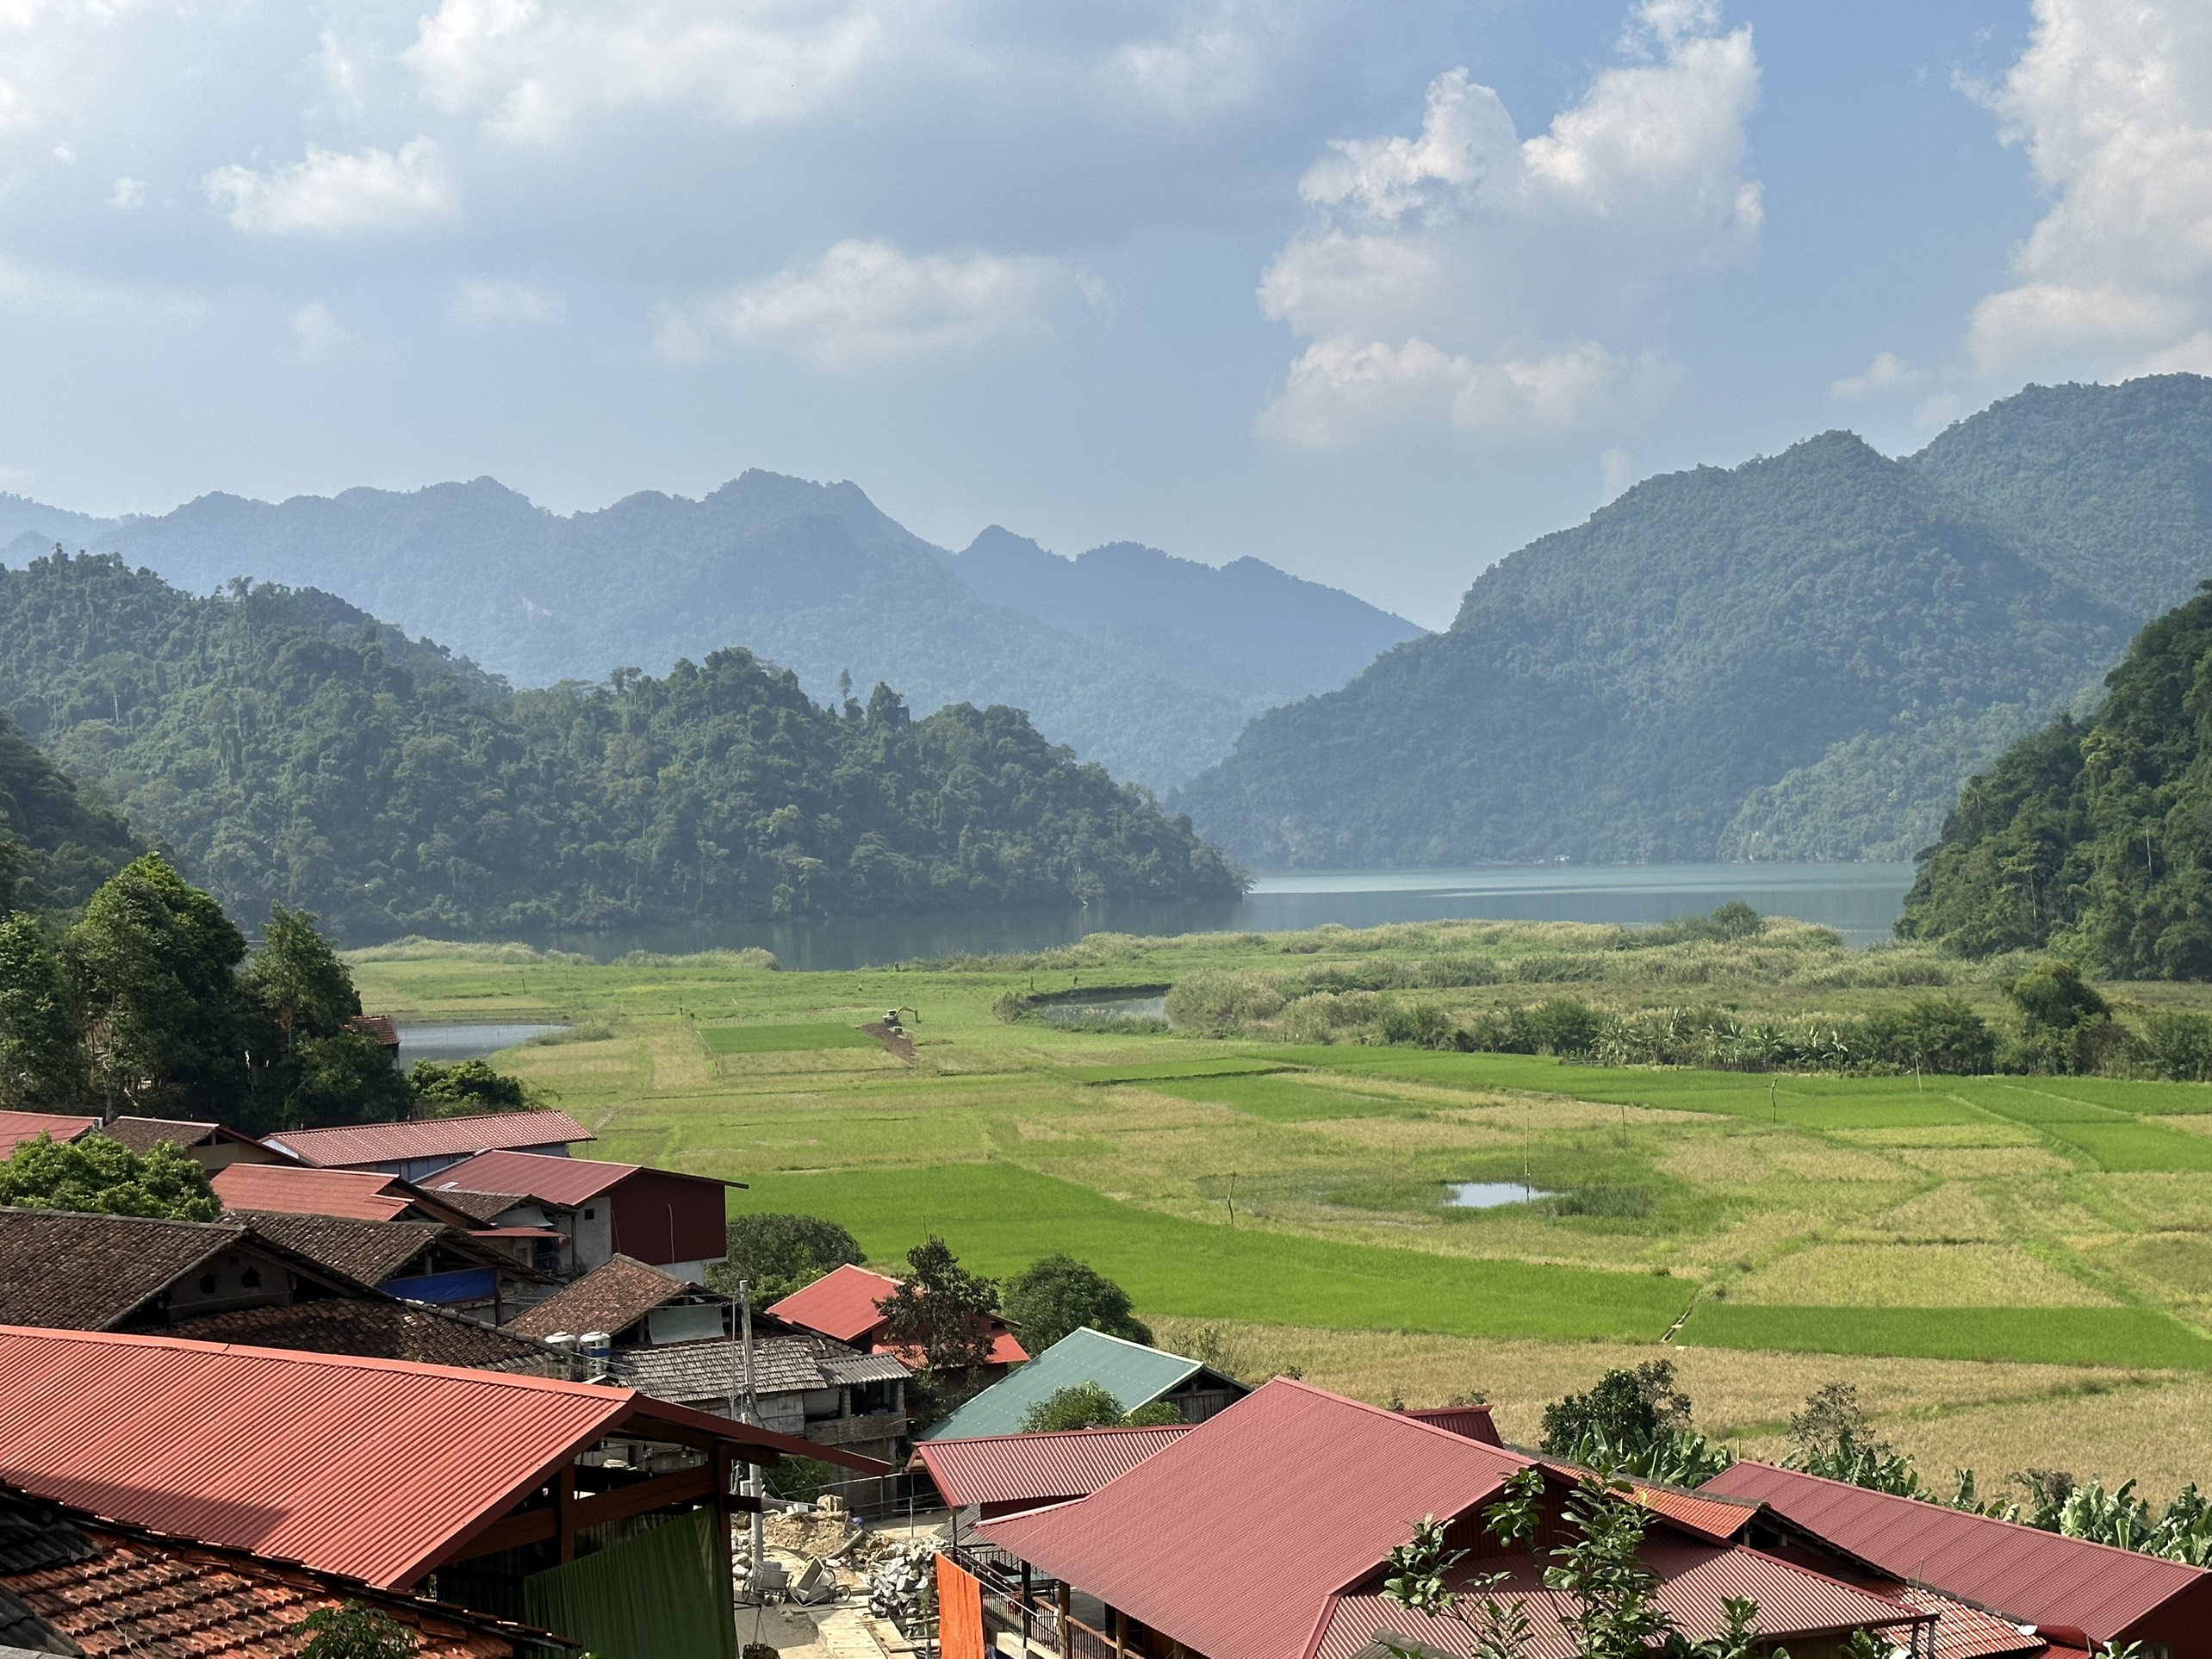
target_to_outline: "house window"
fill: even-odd
[[[584,1219],[587,1221],[594,1220],[596,1215],[595,1208],[587,1208],[583,1212]]]
[[[217,1288],[217,1280],[213,1272],[202,1275],[199,1282],[199,1289],[204,1294],[213,1295]]]
[[[263,1280],[258,1268],[247,1267],[241,1277],[241,1283],[245,1289],[252,1289],[260,1288]]]

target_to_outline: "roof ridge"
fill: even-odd
[[[1397,1425],[1435,1436],[1460,1447],[1477,1446],[1526,1467],[1541,1467],[1545,1460],[1507,1446],[1478,1441],[1400,1411],[1379,1406],[1311,1384],[1296,1377],[1277,1375],[1246,1398],[1251,1398],[1269,1388],[1281,1386],[1352,1407]]]
[[[1205,1362],[1147,1343],[1141,1343],[1086,1325],[1078,1327],[1059,1339],[1065,1341],[1075,1335],[1084,1334],[1130,1347],[1141,1352],[1168,1358],[1190,1365],[1196,1369],[1206,1369]],[[1040,1354],[1032,1358],[1041,1358],[1045,1355]],[[1049,1353],[1053,1350],[1049,1348],[1043,1351]],[[1052,1347],[1059,1346],[1057,1342]]]
[[[212,1354],[238,1354],[287,1364],[341,1370],[367,1370],[431,1375],[480,1386],[600,1397],[618,1395],[633,1401],[646,1398],[637,1389],[424,1362],[324,1353],[313,1351],[262,1347],[239,1342],[212,1342],[161,1334],[100,1332],[0,1324],[0,1337],[27,1337],[53,1341],[74,1341],[140,1348],[160,1347]]]
[[[1079,1436],[1184,1434],[1200,1425],[1185,1422],[1174,1424],[1121,1425],[1097,1426],[1077,1429],[1025,1431],[1015,1435],[986,1435],[953,1437],[927,1441],[930,1446],[972,1445],[1017,1438],[1031,1442],[1043,1439]]]
[[[13,1215],[87,1218],[114,1223],[165,1226],[189,1229],[251,1231],[249,1224],[230,1221],[224,1216],[205,1221],[165,1216],[140,1216],[99,1211],[65,1209],[40,1205],[0,1205],[0,1215]]]

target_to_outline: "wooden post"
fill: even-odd
[[[1070,1619],[1072,1616],[1070,1588],[1063,1579],[1056,1586],[1056,1601],[1059,1627],[1059,1649],[1064,1659],[1068,1659],[1072,1648]]]
[[[1021,1563],[1020,1607],[1020,1635],[1024,1654],[1024,1659],[1028,1659],[1034,1626],[1033,1603],[1034,1599],[1032,1566],[1026,1559]]]
[[[1124,1659],[1127,1652],[1127,1617],[1118,1607],[1111,1608],[1115,1655],[1117,1659]]]
[[[558,1562],[563,1564],[572,1563],[575,1554],[575,1487],[574,1466],[570,1464],[562,1469],[555,1488],[556,1532]]]

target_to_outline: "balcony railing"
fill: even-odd
[[[1128,1659],[1142,1651],[1078,1617],[1072,1605],[1078,1599],[1068,1587],[1031,1571],[1025,1583],[1023,1563],[991,1545],[965,1541],[946,1548],[946,1553],[979,1582],[987,1645],[995,1651],[1033,1654],[1042,1659]],[[1111,1613],[1101,1608],[1099,1623],[1111,1624]],[[1084,1595],[1079,1600],[1089,1605],[1095,1599]]]

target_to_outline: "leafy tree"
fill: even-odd
[[[409,1115],[414,1097],[380,1041],[348,1026],[363,1010],[350,971],[315,928],[313,916],[279,904],[272,907],[261,941],[238,975],[239,991],[266,1031],[247,1037],[256,1103],[255,1127],[283,1128],[391,1120]]]
[[[919,1351],[924,1376],[917,1379],[926,1410],[943,1414],[977,1389],[996,1339],[992,1322],[998,1313],[998,1289],[994,1281],[967,1272],[941,1239],[932,1235],[906,1253],[910,1271],[876,1306],[885,1320],[885,1339],[899,1348]]]
[[[1054,1432],[1122,1425],[1126,1418],[1118,1398],[1097,1382],[1084,1382],[1057,1390],[1047,1398],[1033,1402],[1025,1413],[1020,1426],[1022,1432]]]
[[[480,1059],[448,1063],[418,1061],[407,1077],[416,1116],[449,1116],[530,1109],[539,1103],[524,1081],[497,1071],[486,1061]]]
[[[1855,1384],[1832,1381],[1817,1388],[1790,1423],[1791,1451],[1785,1465],[1827,1478],[1901,1496],[1929,1497],[1911,1462],[1875,1433],[1869,1416],[1860,1401]],[[1962,1477],[1961,1490],[1967,1489],[1970,1477]]]
[[[264,926],[262,941],[239,977],[246,995],[266,1013],[281,1034],[289,1053],[302,1041],[337,1035],[363,1010],[350,971],[314,928],[313,916],[276,904]]]
[[[1586,1395],[1569,1395],[1546,1406],[1542,1417],[1542,1447],[1554,1455],[1568,1456],[1575,1444],[1594,1434],[1623,1449],[1646,1446],[1662,1433],[1690,1428],[1691,1401],[1677,1386],[1672,1360],[1655,1359],[1630,1369],[1609,1369]]]
[[[414,1659],[419,1650],[414,1632],[381,1610],[355,1600],[339,1606],[321,1608],[290,1627],[294,1635],[304,1634],[308,1638],[301,1649],[301,1659]]]
[[[31,916],[19,912],[0,919],[0,1106],[11,1109],[57,1110],[83,1103],[90,1081],[82,1036],[64,969],[45,932]]]
[[[843,1264],[860,1264],[866,1258],[855,1238],[843,1227],[822,1218],[798,1214],[757,1213],[731,1217],[726,1227],[726,1261],[709,1270],[709,1283],[723,1294],[735,1296],[740,1281],[750,1281],[755,1307],[780,1299]]]
[[[2018,1013],[2021,1026],[2016,1069],[2060,1074],[2093,1074],[2125,1043],[2125,1035],[2114,1022],[2109,1004],[2085,982],[2073,965],[2054,959],[2044,959],[2005,988]]]
[[[162,1141],[141,1155],[96,1132],[61,1144],[43,1134],[21,1143],[0,1166],[0,1205],[202,1221],[217,1220],[221,1209],[200,1165],[173,1146]]]
[[[110,1102],[139,1115],[231,1120],[241,1115],[249,1082],[244,1043],[248,1009],[235,972],[246,955],[245,940],[211,896],[187,884],[162,856],[150,852],[100,886],[66,940],[85,1010],[94,1083]]]
[[[1130,1299],[1119,1285],[1064,1252],[1041,1258],[1006,1282],[1002,1295],[1003,1314],[1032,1354],[1041,1353],[1078,1328],[1084,1327],[1150,1345],[1153,1333],[1134,1316]]]

